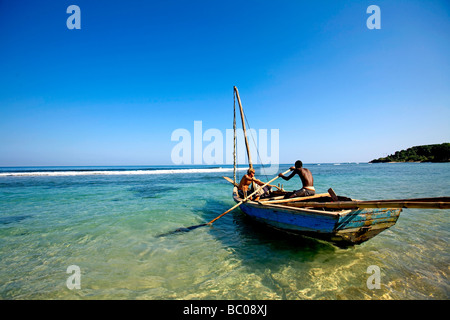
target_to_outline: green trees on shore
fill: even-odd
[[[442,143],[444,144],[439,144],[416,146],[412,147],[405,150],[398,151],[393,154],[383,158],[374,159],[369,163],[392,162],[450,162],[450,143]]]

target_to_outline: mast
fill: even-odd
[[[236,152],[236,147],[237,149],[236,142],[236,96],[234,92],[233,93],[233,100],[234,98],[233,106],[234,112],[233,125],[233,134],[234,132],[233,141],[233,172],[234,184],[236,184],[237,183],[236,178],[237,165]]]
[[[236,86],[234,86],[234,90],[236,94],[240,110],[240,112],[242,124],[244,135],[245,143],[248,157],[249,167],[249,168],[253,168],[251,157],[250,150],[247,137],[246,128],[244,119],[244,115],[242,106],[238,90]]]

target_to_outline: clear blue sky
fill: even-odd
[[[170,139],[176,128],[185,128],[193,133],[194,121],[203,121],[203,129],[216,128],[222,131],[232,127],[233,86],[237,86],[251,127],[258,129],[280,129],[280,163],[289,163],[301,158],[304,162],[365,162],[412,146],[450,141],[450,3],[446,1],[342,1],[338,0],[322,1],[111,1],[30,1],[0,0],[0,166],[49,165],[138,165],[171,164],[171,150],[177,144]],[[66,8],[73,3],[81,8],[81,30],[68,30]],[[381,8],[381,30],[368,30],[366,8],[373,3]]]

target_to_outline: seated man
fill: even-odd
[[[313,185],[313,177],[309,169],[303,168],[302,162],[299,160],[295,162],[295,167],[291,167],[292,173],[286,178],[281,172],[278,176],[287,181],[291,179],[294,175],[298,174],[302,182],[302,188],[293,192],[287,193],[285,197],[286,198],[309,196],[315,195],[315,189]]]
[[[252,183],[253,182],[260,186],[264,185],[264,183],[258,179],[254,178],[255,174],[255,169],[251,168],[247,170],[247,174],[243,176],[239,184],[238,189],[239,194],[242,198],[246,198],[248,194],[255,192],[252,188],[250,192],[248,192],[249,187]],[[260,197],[264,197],[270,194],[270,188],[269,186],[265,186],[265,187],[261,189],[253,196],[253,200],[259,200]]]

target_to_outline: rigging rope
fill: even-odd
[[[261,164],[263,173],[267,181],[268,178],[265,170],[264,165],[261,159],[258,148],[257,147],[255,140],[250,130],[250,134],[252,138],[253,142],[254,143],[257,154],[258,159]],[[245,112],[243,109],[244,119],[247,124],[247,126],[249,129],[251,128],[247,119],[246,114],[245,116]]]

